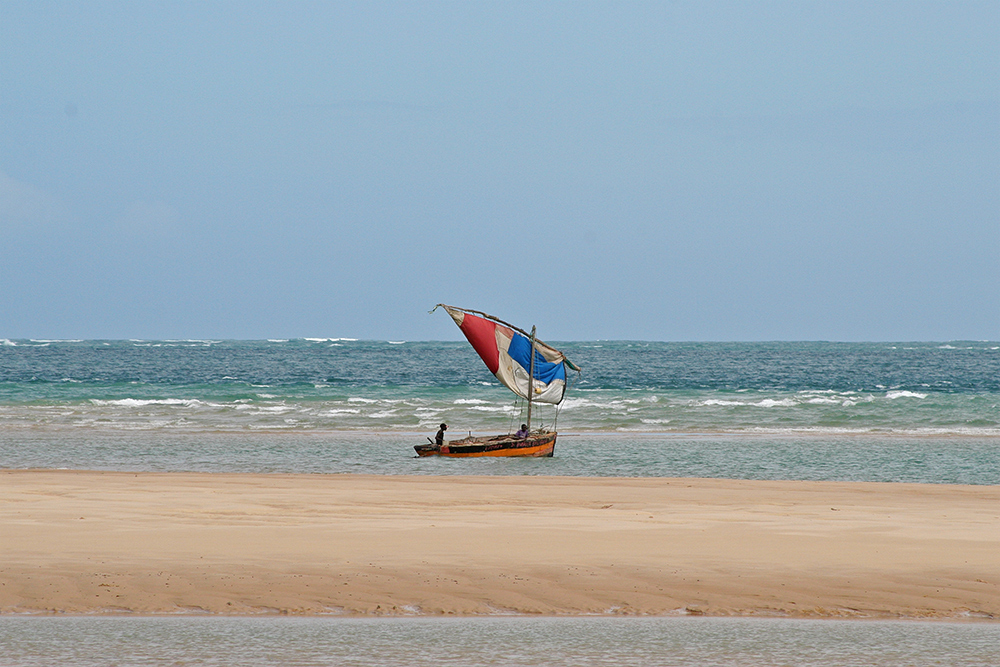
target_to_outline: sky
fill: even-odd
[[[457,340],[461,334],[446,315],[427,313],[438,302],[489,312],[550,340],[754,341],[759,340],[932,341],[1000,339],[1000,2],[752,2],[57,2],[0,0],[0,338],[234,338],[345,337],[393,340]]]

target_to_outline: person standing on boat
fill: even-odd
[[[439,446],[444,445],[444,438],[445,432],[448,428],[446,423],[441,423],[439,430],[436,434],[435,439],[435,444]]]
[[[526,424],[522,424],[520,429],[515,434],[516,439],[526,439],[529,433],[528,428]]]

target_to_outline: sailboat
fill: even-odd
[[[441,307],[450,315],[489,369],[504,386],[527,401],[527,437],[522,437],[512,434],[492,436],[470,436],[456,440],[414,446],[417,456],[479,457],[488,456],[514,456],[547,457],[553,456],[557,432],[543,428],[532,429],[532,407],[536,402],[557,405],[562,402],[567,384],[567,369],[581,372],[563,353],[537,339],[534,325],[530,334],[500,319],[479,311],[437,304],[431,313]]]

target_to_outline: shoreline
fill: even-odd
[[[820,623],[850,623],[940,625],[975,625],[1000,626],[1000,619],[972,616],[820,616],[766,614],[720,615],[681,612],[656,614],[610,613],[554,613],[544,614],[508,612],[468,614],[392,613],[366,614],[337,611],[301,613],[280,611],[262,611],[251,613],[240,613],[193,611],[147,612],[109,611],[69,612],[0,612],[0,624],[6,619],[234,619],[315,619],[368,622],[391,621],[460,621],[474,619],[502,619],[521,620],[534,619],[597,620],[620,619],[680,621],[704,619],[709,620],[788,621],[810,621]]]
[[[295,615],[332,617],[567,616],[722,616],[989,621],[1000,621],[1000,486],[859,482],[765,481],[680,478],[461,476],[252,473],[163,473],[0,469],[0,615],[245,616]]]

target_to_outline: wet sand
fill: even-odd
[[[0,470],[0,613],[439,614],[682,614],[826,617],[1000,618],[1000,487],[869,483],[748,481],[708,479],[537,477],[469,477],[154,473]]]

